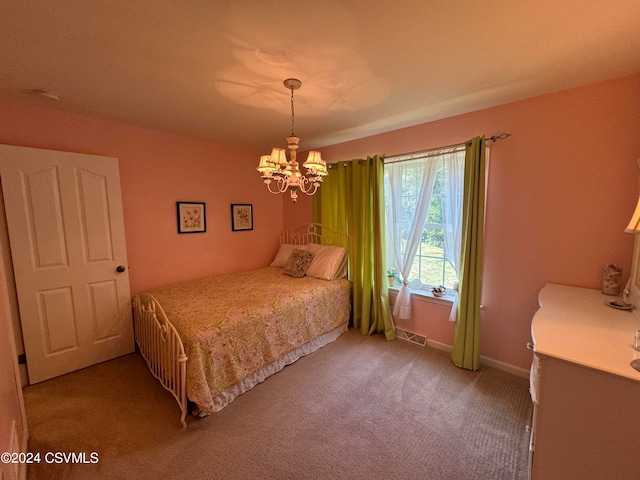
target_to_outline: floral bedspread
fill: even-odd
[[[348,321],[350,308],[350,282],[344,279],[328,281],[308,277],[294,278],[282,274],[282,268],[268,267],[262,269],[201,279],[155,289],[148,292],[157,299],[182,339],[188,359],[187,366],[187,395],[203,412],[214,413],[213,399],[226,388],[240,381],[294,349]]]

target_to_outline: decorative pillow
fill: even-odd
[[[304,277],[307,270],[314,256],[314,254],[306,250],[294,249],[286,264],[283,269],[282,273],[289,276],[296,278]]]
[[[329,246],[323,246],[315,244],[309,244],[308,248],[314,254],[313,259],[306,273],[307,276],[327,280],[332,280],[344,275],[346,268],[346,261],[345,250],[343,247]]]
[[[307,250],[307,245],[281,244],[279,251],[276,256],[274,260],[270,265],[276,267],[284,267],[291,255],[294,249]]]

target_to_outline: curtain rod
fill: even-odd
[[[443,150],[462,147],[470,144],[470,141],[463,142],[444,146],[437,147],[430,149],[406,153],[385,157],[385,163],[388,159],[392,163],[394,158],[396,158],[417,155],[423,155],[427,156],[431,153]],[[486,142],[495,142],[499,140],[506,139],[512,135],[509,133],[502,133],[500,134],[491,136],[485,139]]]
[[[486,138],[485,141],[495,142],[498,140],[505,139],[511,136],[511,134],[509,133],[504,133],[503,131],[503,133]]]

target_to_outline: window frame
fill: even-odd
[[[409,285],[410,290],[414,293],[428,292],[428,296],[439,300],[444,299],[446,303],[451,303],[446,297],[453,298],[456,294],[456,290],[459,279],[454,267],[447,257],[445,244],[442,248],[442,256],[436,256],[422,253],[424,243],[421,241],[413,261],[418,261],[418,279],[420,283],[419,287]],[[400,155],[385,158],[385,168],[390,164],[408,160],[427,159],[431,157],[442,156],[452,153],[464,152],[466,144],[461,144],[412,154]],[[421,263],[428,259],[435,260],[440,271],[440,283],[432,284],[422,280]],[[444,197],[442,181],[444,167],[444,157],[438,167],[437,178],[433,181],[439,183],[437,192],[432,190],[429,202],[429,209],[431,209],[431,203],[435,197]],[[428,214],[422,229],[422,236],[429,230],[434,231],[440,230],[444,234],[447,227],[446,222],[438,223],[429,222]],[[447,294],[443,297],[433,297],[431,290],[435,287],[443,285],[447,290]],[[448,268],[452,269],[455,279],[450,285],[446,285]],[[393,257],[387,259],[387,265],[399,272],[400,268],[394,262]],[[385,170],[385,197],[389,196],[388,189],[388,175]],[[392,252],[393,247],[387,246],[387,257]],[[388,229],[388,218],[385,214],[385,225]],[[408,280],[410,284],[416,278]],[[402,248],[404,254],[405,244]],[[444,202],[440,202],[442,208]],[[387,241],[392,240],[388,237]],[[441,211],[441,215],[445,214]]]

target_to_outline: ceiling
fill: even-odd
[[[283,86],[283,79],[296,76],[303,84],[295,93],[295,129],[302,151],[564,89],[640,72],[640,0],[395,0],[300,0],[296,2],[248,0],[76,0],[22,1],[0,0],[0,98],[88,115],[268,153],[273,145],[284,146],[291,130],[290,91]],[[58,96],[59,101],[36,93],[40,89]]]

